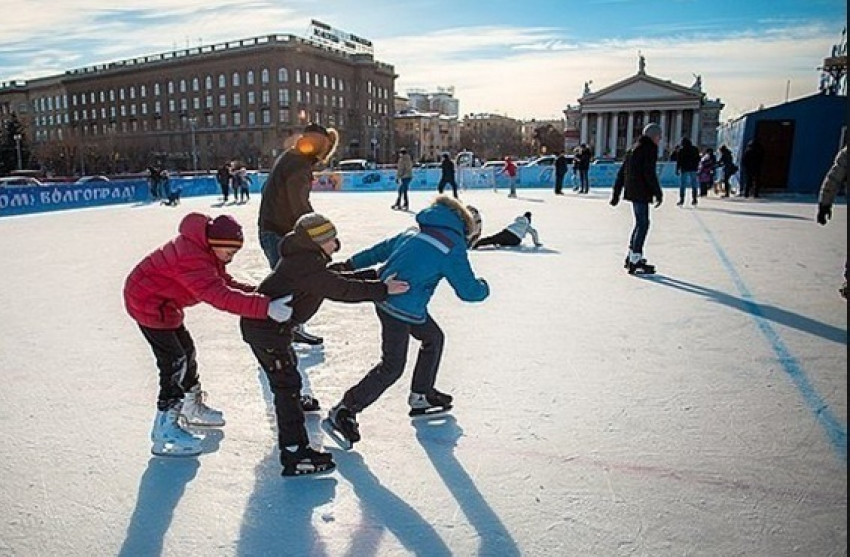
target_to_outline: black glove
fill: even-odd
[[[342,262],[337,262],[329,264],[326,268],[332,271],[339,272],[354,271],[353,267],[349,260]]]
[[[610,205],[614,207],[616,207],[619,203],[620,200],[618,196],[614,196],[610,201]]]
[[[819,207],[816,219],[818,223],[822,225],[826,225],[828,220],[830,220],[832,216],[832,204],[819,204]]]

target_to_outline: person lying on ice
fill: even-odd
[[[481,238],[473,244],[472,249],[477,249],[482,247],[491,245],[499,247],[506,246],[518,246],[527,234],[530,234],[535,247],[540,247],[542,246],[536,229],[531,226],[531,212],[527,212],[522,215],[518,216],[514,221],[497,234],[490,236]]]

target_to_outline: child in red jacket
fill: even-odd
[[[154,354],[159,372],[159,391],[156,415],[151,435],[153,453],[158,455],[193,456],[201,453],[201,438],[182,428],[179,421],[182,417],[189,426],[221,427],[225,423],[221,412],[206,405],[199,381],[194,342],[184,324],[184,308],[205,302],[220,310],[250,318],[270,318],[280,322],[288,320],[291,314],[287,298],[271,299],[256,292],[254,287],[234,280],[225,270],[243,244],[242,228],[231,216],[222,215],[213,219],[204,214],[190,213],[179,224],[179,235],[144,258],[127,277],[123,291],[126,310],[137,323]]]

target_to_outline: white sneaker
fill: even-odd
[[[185,394],[181,411],[181,415],[186,421],[188,425],[203,427],[221,427],[225,425],[225,421],[223,417],[223,413],[206,405],[205,401],[207,393],[203,391],[197,385]]]
[[[157,411],[151,433],[152,446],[151,451],[154,455],[167,456],[196,456],[202,452],[201,442],[203,438],[185,430],[179,425],[180,411],[180,404],[164,411]]]

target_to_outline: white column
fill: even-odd
[[[699,148],[701,145],[700,120],[700,116],[699,107],[693,110],[692,118],[691,131],[691,140],[693,144]]]
[[[616,157],[617,148],[618,132],[618,128],[619,112],[615,112],[610,114],[611,120],[610,125],[609,148],[609,152],[608,154],[612,157]]]
[[[663,152],[665,147],[668,143],[667,116],[667,111],[661,109],[660,114],[660,122],[659,124],[662,130],[662,137],[658,145],[659,149],[659,155]]]
[[[604,147],[605,127],[605,114],[601,112],[597,114],[597,129],[596,127],[597,134],[595,146],[594,151],[597,158],[602,156],[602,151]]]
[[[675,113],[675,135],[673,139],[673,144],[678,144],[682,137],[683,115],[683,111],[678,109]]]
[[[634,118],[634,112],[630,111],[628,114],[628,118],[626,140],[626,149],[630,149],[634,140],[633,136]]]
[[[588,121],[589,115],[583,112],[581,117],[580,134],[580,143],[584,144],[588,144]]]

